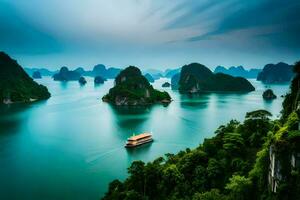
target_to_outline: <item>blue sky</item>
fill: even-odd
[[[213,68],[218,65],[230,66],[235,65],[242,65],[247,68],[254,67],[262,68],[264,64],[282,61],[290,63],[300,60],[300,17],[297,13],[300,9],[300,0],[251,0],[247,1],[235,0],[105,0],[0,0],[0,50],[5,51],[15,58],[24,66],[55,68],[65,65],[71,68],[80,67],[90,68],[99,62],[109,66],[122,67],[134,65],[144,68],[151,68],[162,69],[178,67],[193,62],[198,62]]]

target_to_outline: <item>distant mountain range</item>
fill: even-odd
[[[247,70],[242,66],[233,66],[229,68],[228,69],[222,66],[217,66],[214,71],[214,73],[221,73],[230,75],[236,77],[253,78],[257,78],[257,75],[263,70],[259,69],[253,69]]]
[[[143,73],[144,76],[149,77],[147,78],[149,82],[153,82],[149,80],[151,80],[152,77],[154,80],[157,80],[163,77],[164,77],[164,72],[160,70],[152,69],[148,69],[150,70],[145,70]],[[151,75],[151,78],[150,77]]]
[[[230,75],[235,77],[252,78],[257,78],[257,80],[262,81],[266,83],[275,83],[286,82],[290,81],[293,75],[292,70],[292,66],[282,62],[276,64],[269,64],[265,65],[263,69],[259,69],[255,68],[247,70],[242,66],[234,66],[227,68],[221,66],[217,66],[214,71],[215,74],[220,73]],[[69,70],[71,73],[74,72],[79,75],[75,77],[85,76],[89,76],[93,77],[100,76],[103,80],[116,78],[115,77],[119,74],[121,70],[120,68],[109,67],[108,69],[104,64],[99,64],[94,66],[93,70],[85,70],[83,67],[79,67],[73,71]],[[171,78],[175,75],[181,73],[181,67],[179,68],[162,70],[152,69],[143,70],[143,75],[147,78],[149,82],[153,82],[161,78]],[[53,76],[59,72],[58,70],[54,71],[49,70],[45,68],[27,68],[29,67],[23,69],[32,77],[35,72],[39,72],[43,76]],[[172,87],[176,85],[175,82],[178,82],[178,75],[173,81]]]
[[[78,81],[80,79],[81,75],[78,71],[74,70],[74,71],[69,70],[67,67],[62,67],[59,72],[53,75],[53,79],[56,81]]]
[[[103,78],[104,79],[112,79],[114,78],[120,73],[121,69],[112,67],[108,68],[107,67],[101,64],[97,64],[99,65],[94,66],[93,70],[89,71],[88,69],[87,72],[84,68],[80,67],[79,67],[74,70],[70,70],[66,67],[62,67],[60,70],[52,71],[45,68],[24,68],[24,69],[28,75],[32,77],[35,72],[39,72],[42,76],[55,76],[57,80],[61,79],[70,80],[79,80],[80,76],[89,76],[94,77],[99,76]],[[64,71],[64,78],[62,77],[57,74],[61,74],[61,69],[64,68],[63,73]]]
[[[173,69],[169,69],[165,70],[165,74],[164,74],[166,78],[171,78],[175,75],[179,73],[180,73],[181,69],[181,67],[179,68]]]
[[[177,68],[175,69],[166,69],[165,71],[153,69],[144,70],[143,73],[143,74],[148,76],[151,75],[151,77],[155,80],[157,80],[161,78],[172,78],[173,76],[181,71],[181,68]]]
[[[25,70],[25,72],[30,76],[32,77],[35,72],[39,72],[41,75],[42,76],[52,76],[59,71],[52,71],[45,68],[31,68],[27,67],[23,69]]]
[[[120,68],[116,68],[112,67],[106,68],[106,66],[102,64],[97,64],[99,65],[94,66],[93,70],[89,71],[85,71],[83,68],[79,68],[75,69],[81,76],[89,76],[93,77],[100,76],[105,79],[112,79],[116,77],[120,72],[121,70]]]
[[[147,82],[153,83],[155,80],[152,75],[151,75],[148,73],[143,76],[149,81]]]
[[[236,77],[251,78],[257,78],[257,75],[263,70],[259,69],[253,69],[247,70],[242,66],[236,66],[238,67],[233,66],[229,68],[228,69],[222,66],[217,66],[214,71],[214,73],[221,73],[229,75]],[[178,68],[172,69],[167,69],[163,71],[154,69],[144,70],[143,73],[145,75],[147,74],[151,75],[154,80],[156,80],[160,78],[171,78],[175,75],[181,72],[181,67]]]

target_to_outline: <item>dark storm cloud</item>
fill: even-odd
[[[298,15],[300,8],[300,1],[296,0],[263,0],[261,1],[233,1],[225,7],[222,8],[222,11],[216,14],[221,16],[220,22],[216,24],[213,30],[201,35],[188,38],[187,41],[195,41],[211,39],[214,37],[225,35],[235,31],[250,29],[255,32],[256,29],[258,34],[254,34],[254,37],[260,38],[278,45],[282,45],[283,47],[300,48],[300,19]],[[260,30],[267,27],[269,29],[269,33],[260,33]],[[210,6],[214,5],[213,2]],[[224,17],[222,20],[222,14]]]
[[[184,1],[172,9],[168,14],[171,15],[177,12],[179,12],[183,11],[182,15],[166,25],[165,29],[180,28],[194,25],[196,24],[203,20],[203,15],[201,15],[203,12],[207,12],[215,7],[232,2],[232,0],[224,1],[215,0],[212,0],[208,1]],[[212,17],[218,13],[214,13],[205,17]]]

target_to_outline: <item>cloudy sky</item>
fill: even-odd
[[[65,65],[74,68],[80,66],[90,68],[99,62],[109,66],[124,67],[130,65],[134,65],[144,68],[154,68],[161,69],[178,67],[193,62],[198,62],[213,68],[217,65],[229,66],[236,65],[242,65],[247,68],[254,67],[263,67],[264,64],[282,61],[292,63],[300,59],[300,19],[299,15],[300,5],[299,0],[191,0],[34,0],[0,0],[0,50],[7,52],[24,66],[29,66],[55,68]]]

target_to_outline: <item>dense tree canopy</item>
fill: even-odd
[[[300,84],[300,61],[299,61],[295,63],[293,67],[293,71],[295,72],[295,76],[291,83],[290,88],[290,93],[287,94],[283,102],[282,119],[286,119],[288,116],[293,110],[297,109],[297,105],[298,107],[299,105],[300,90],[299,92]]]
[[[297,74],[298,76],[300,73],[300,61],[298,61],[294,64],[293,68],[293,72]]]

